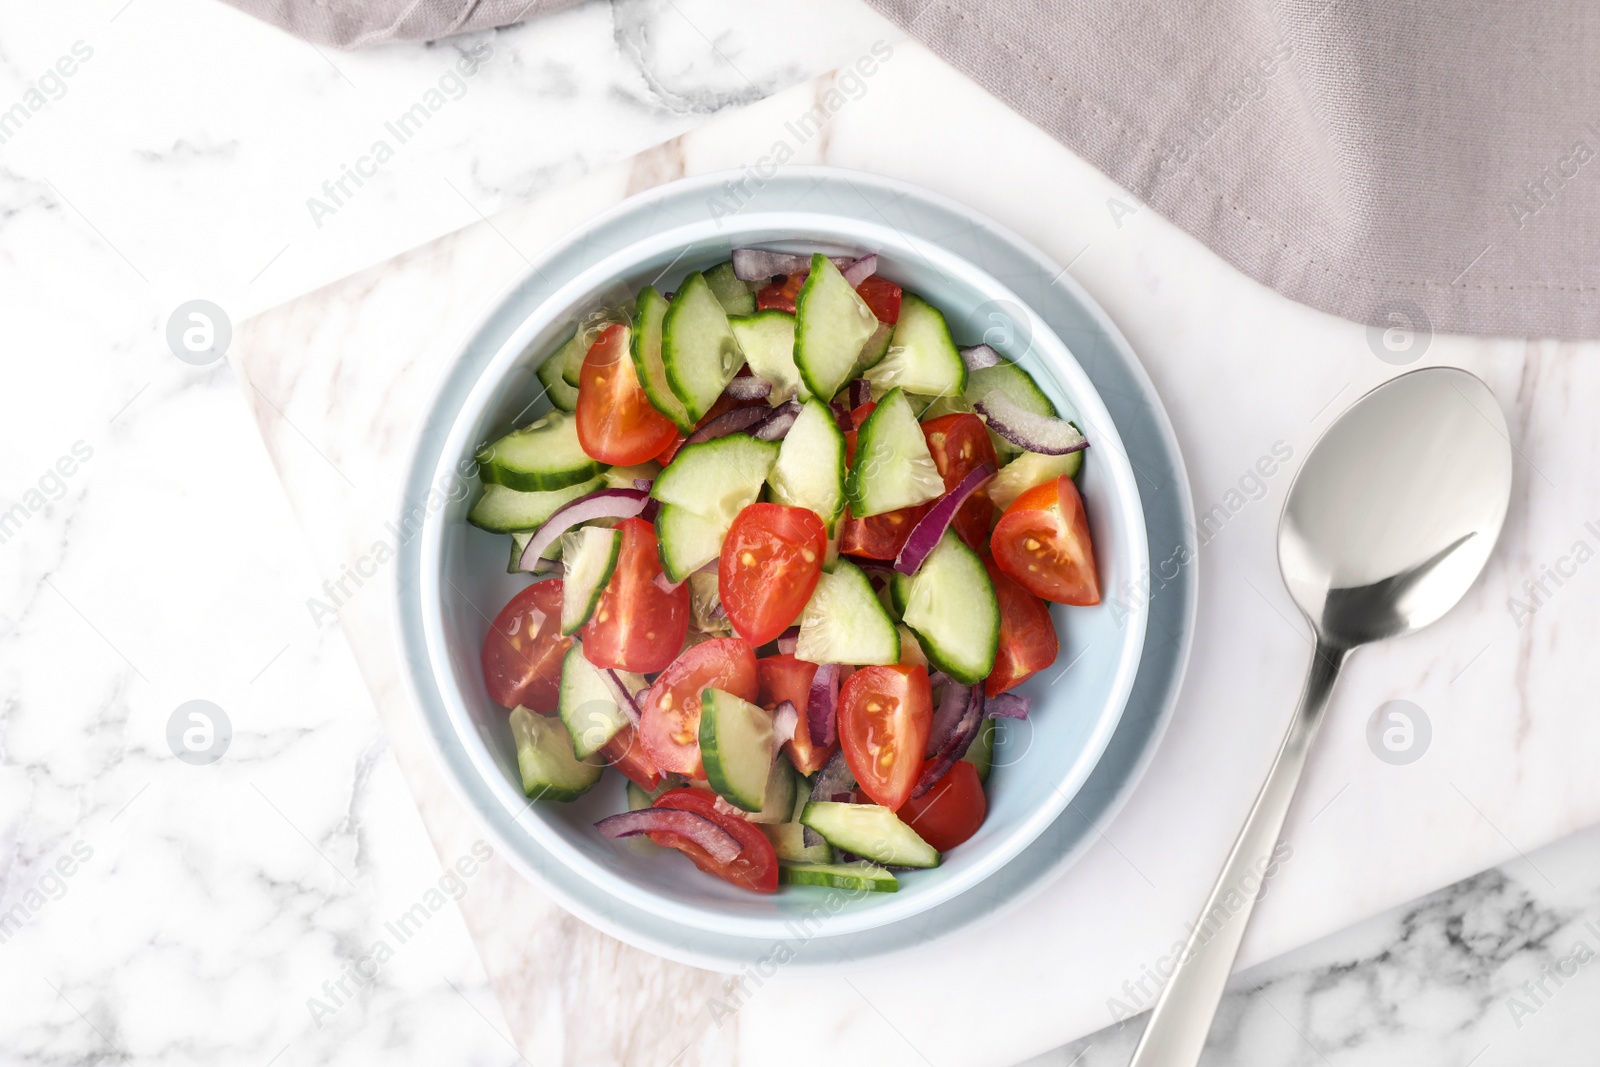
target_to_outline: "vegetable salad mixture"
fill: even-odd
[[[1027,716],[1028,699],[1011,691],[1057,659],[1059,643],[1047,604],[1096,605],[1101,596],[1085,510],[1075,482],[1088,443],[1020,367],[984,344],[958,350],[940,310],[878,274],[876,255],[853,260],[738,249],[729,262],[687,276],[674,294],[646,287],[627,310],[597,310],[537,370],[555,410],[487,445],[477,456],[484,489],[468,519],[511,540],[510,570],[536,576],[494,618],[481,655],[487,693],[508,709],[526,795],[568,802],[595,786],[610,766],[627,778],[628,810],[600,820],[597,829],[613,839],[641,835],[735,886],[765,894],[786,883],[894,892],[900,870],[932,867],[981,828],[998,718]]]

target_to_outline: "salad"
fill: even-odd
[[[1026,717],[1029,701],[1011,690],[1056,660],[1060,646],[1046,602],[1093,606],[1101,599],[1088,525],[1075,479],[1088,443],[1021,368],[986,345],[958,348],[939,309],[876,273],[878,261],[739,249],[729,262],[687,276],[674,294],[646,287],[626,309],[598,308],[537,370],[554,410],[486,445],[477,456],[483,488],[468,521],[511,539],[510,570],[535,576],[493,619],[481,656],[487,693],[509,713],[524,791],[538,801],[572,801],[614,769],[627,779],[628,809],[597,822],[600,833],[682,853],[705,872],[757,893],[791,883],[894,892],[900,870],[934,867],[982,826],[998,717]]]

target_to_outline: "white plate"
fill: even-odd
[[[484,439],[504,431],[537,390],[525,352],[540,356],[562,339],[575,314],[607,286],[645,284],[666,269],[665,284],[741,245],[791,242],[883,254],[884,273],[929,297],[949,314],[958,340],[988,339],[1020,360],[1094,441],[1083,482],[1108,598],[1099,609],[1057,609],[1065,651],[1059,667],[1034,680],[1033,759],[1019,735],[998,778],[985,828],[938,870],[909,874],[900,893],[846,901],[806,936],[805,961],[876,954],[958,924],[947,914],[974,885],[988,898],[998,870],[1012,900],[1041,885],[1049,873],[1018,855],[1042,833],[1066,846],[1073,818],[1056,816],[1087,782],[1109,744],[1119,760],[1104,786],[1091,782],[1074,807],[1101,811],[1120,798],[1165,718],[1186,651],[1193,596],[1193,567],[1182,567],[1146,611],[1142,596],[1152,545],[1167,555],[1192,526],[1184,480],[1164,416],[1121,338],[1075,287],[1050,284],[1057,269],[996,225],[940,198],[868,175],[808,168],[788,171],[753,191],[739,213],[715,220],[712,204],[727,175],[676,183],[625,203],[562,244],[511,290],[465,348],[421,436],[408,500],[419,496]],[[760,956],[763,945],[794,938],[795,922],[814,912],[827,890],[788,888],[771,898],[725,888],[671,856],[641,856],[597,837],[592,820],[622,807],[620,783],[571,805],[529,807],[521,796],[503,713],[483,694],[476,661],[486,621],[524,580],[503,574],[507,542],[464,525],[461,506],[440,512],[402,554],[401,628],[420,702],[447,770],[513,860],[571,910],[629,942],[702,965],[728,967]],[[1125,443],[1090,380],[1099,376],[1138,427]],[[1147,620],[1159,616],[1165,627],[1155,673],[1138,670]],[[1116,730],[1138,673],[1140,679],[1137,736]],[[1163,529],[1147,531],[1142,513],[1161,492]]]

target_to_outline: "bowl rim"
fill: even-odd
[[[803,217],[828,238],[861,246],[894,244],[887,227],[833,212],[802,207],[741,212],[732,228],[705,219],[687,222],[618,248],[559,284],[533,311],[521,317],[478,372],[457,408],[442,420],[443,438],[420,434],[412,451],[411,471],[424,462],[433,482],[470,443],[465,431],[502,392],[533,337],[572,310],[584,298],[651,255],[713,236],[736,238],[740,232],[789,228],[801,240],[802,227],[780,224],[785,217]],[[1124,639],[1110,689],[1080,754],[1053,783],[1048,798],[934,890],[905,896],[870,909],[844,910],[831,917],[825,937],[891,924],[942,904],[987,878],[1028,847],[1070,802],[1099,761],[1126,708],[1146,638],[1147,611],[1134,610]],[[1120,549],[1128,549],[1129,573],[1137,577],[1148,569],[1148,548],[1142,499],[1117,428],[1087,373],[1045,320],[1009,287],[977,264],[927,239],[901,237],[908,250],[939,267],[951,267],[989,298],[1009,300],[1030,310],[1033,348],[1087,423],[1094,422],[1107,473],[1126,526]],[[429,723],[429,734],[437,745],[459,746],[496,799],[518,823],[532,805],[504,773],[477,729],[445,647],[442,576],[446,510],[426,516],[419,544],[418,607],[434,692],[451,726],[448,739]],[[760,938],[781,937],[787,917],[740,915],[668,897],[594,861],[537,818],[522,825],[535,843],[597,890],[662,919],[713,932]],[[454,350],[448,366],[458,366],[540,266],[597,229],[657,198],[717,187],[744,172],[720,171],[672,182],[629,197],[557,239],[497,294]],[[823,180],[865,180],[945,205],[1000,237],[1031,250],[1031,246],[983,214],[939,194],[893,179],[824,166],[783,170]],[[446,773],[473,809],[480,803],[447,760]],[[1074,297],[1093,306],[1072,282]],[[429,412],[438,414],[438,396]]]

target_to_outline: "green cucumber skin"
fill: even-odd
[[[743,357],[723,309],[702,273],[696,272],[686,277],[669,306],[662,322],[662,356],[668,385],[684,407],[690,420],[697,421],[704,416],[743,363]],[[701,326],[720,336],[714,338],[690,334],[693,327],[685,324],[685,316],[702,315],[712,321]],[[721,364],[709,375],[701,365],[708,357]],[[708,343],[719,351],[707,352]]]
[[[556,408],[570,413],[576,410],[578,391],[575,385],[568,383],[563,376],[561,362],[561,352],[558,351],[538,367],[536,374],[544,388],[545,393]]]
[[[558,411],[553,411],[528,426],[519,428],[490,443],[476,455],[481,480],[523,492],[549,492],[590,480],[600,475],[601,465],[586,455],[577,441],[576,425],[572,415]],[[551,452],[567,455],[566,466],[531,466],[529,452],[541,457],[534,462],[545,464]]]
[[[779,863],[779,884],[808,885],[847,890],[864,890],[872,892],[896,892],[899,887],[898,880],[893,873],[882,867],[871,864],[795,863]]]
[[[591,581],[582,594],[587,602],[581,608],[580,613],[569,619],[565,597],[577,588],[572,571],[579,561],[568,560],[567,572],[564,581],[561,632],[563,636],[570,636],[582,628],[593,614],[618,563],[622,538],[620,531],[610,530],[606,552],[606,561],[597,573],[598,581]]]
[[[904,595],[903,621],[917,636],[921,647],[931,664],[965,686],[981,684],[992,671],[999,644],[1000,614],[993,584],[977,554],[956,536],[952,530],[947,529],[938,545],[898,595]],[[972,602],[962,601],[959,607],[946,607],[940,614],[940,621],[958,620],[959,632],[955,634],[934,634],[927,619],[920,628],[909,616],[924,582],[928,583],[929,597],[960,596],[969,590],[978,594]],[[952,636],[964,646],[969,644],[978,649],[975,657],[960,656],[945,644]],[[957,581],[949,580],[953,571]]]
[[[663,321],[669,306],[668,302],[653,286],[648,286],[639,294],[629,351],[638,379],[652,405],[671,420],[680,431],[686,434],[692,433],[696,424],[669,386],[662,354]]]
[[[749,754],[738,751],[739,739],[736,735],[753,705],[729,693],[709,688],[702,691],[698,739],[707,779],[713,790],[727,802],[748,812],[761,812],[764,803],[766,786],[772,763],[770,714],[766,719],[767,753],[761,766],[759,784],[752,789],[736,781],[740,774],[739,760]]]
[[[807,804],[800,821],[823,836],[833,846],[877,863],[930,869],[939,865],[939,854],[889,809],[881,806],[814,801]]]

